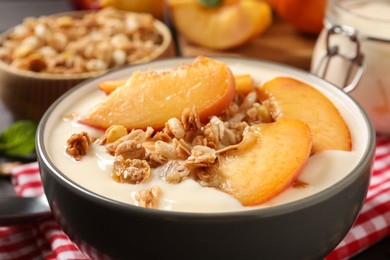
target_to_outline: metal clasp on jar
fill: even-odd
[[[326,26],[327,30],[326,39],[326,48],[321,55],[318,63],[314,69],[313,73],[325,79],[327,74],[331,59],[336,56],[345,60],[349,63],[344,80],[340,87],[347,93],[351,91],[356,87],[362,76],[363,72],[363,60],[364,56],[361,52],[360,42],[358,38],[358,34],[356,30],[352,27],[339,25],[332,25],[328,23]],[[331,38],[335,35],[342,35],[348,38],[355,46],[355,51],[353,55],[347,55],[340,52],[340,46],[336,44],[331,45]],[[356,66],[357,70],[353,70],[354,66]],[[351,75],[354,71],[355,75]]]

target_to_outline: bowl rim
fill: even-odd
[[[113,69],[122,68],[123,66],[99,71],[95,71],[72,74],[60,74],[48,73],[36,72],[25,70],[19,69],[11,66],[0,59],[0,69],[11,74],[23,77],[44,80],[75,80],[86,79],[102,75],[108,72]],[[170,30],[167,25],[154,17],[154,25],[161,35],[163,40],[160,46],[154,50],[151,54],[136,61],[131,64],[127,64],[123,67],[148,62],[156,59],[170,48],[170,46],[172,43],[172,35]],[[48,15],[44,15],[47,17],[57,17],[64,16],[81,17],[86,14],[97,12],[99,10],[78,10],[74,11],[71,11],[55,13]],[[1,33],[0,36],[0,45],[15,28],[18,24]],[[116,10],[124,13],[136,13],[122,10]]]
[[[36,145],[38,161],[44,167],[48,168],[51,176],[75,193],[85,198],[85,199],[109,208],[123,210],[136,214],[146,214],[152,218],[161,218],[161,216],[172,218],[187,218],[191,219],[195,217],[198,220],[221,219],[228,219],[234,217],[234,220],[238,220],[247,219],[255,217],[268,217],[281,215],[300,210],[322,202],[340,192],[343,188],[348,186],[358,178],[360,172],[368,169],[372,172],[372,166],[376,145],[376,133],[373,125],[367,114],[361,105],[339,88],[331,83],[309,72],[283,64],[265,60],[243,57],[219,56],[207,55],[208,57],[218,59],[222,61],[226,60],[247,61],[257,63],[268,68],[281,69],[285,72],[293,72],[317,82],[323,87],[335,88],[345,98],[350,99],[360,112],[365,124],[369,139],[362,155],[355,167],[343,178],[333,185],[321,191],[298,200],[269,207],[253,209],[223,212],[210,212],[172,211],[149,208],[145,208],[129,204],[105,197],[89,190],[76,183],[66,176],[50,161],[48,153],[45,148],[44,141],[45,126],[49,118],[51,113],[67,96],[81,88],[89,82],[99,80],[103,75],[98,77],[89,79],[78,84],[64,94],[53,103],[45,113],[39,123],[36,136]],[[112,70],[108,73],[114,73],[119,70],[136,69],[137,66],[175,61],[188,62],[193,60],[195,56],[164,58],[140,64],[129,65]],[[365,193],[367,193],[368,188],[368,184]]]

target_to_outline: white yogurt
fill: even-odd
[[[290,188],[267,203],[254,207],[244,207],[235,199],[229,195],[216,189],[202,187],[195,181],[188,179],[179,184],[167,184],[157,176],[153,176],[151,181],[147,183],[134,185],[117,183],[110,176],[112,168],[113,157],[104,152],[102,146],[92,145],[91,150],[78,163],[69,158],[65,153],[65,144],[71,134],[86,131],[92,136],[99,136],[103,133],[89,127],[72,122],[62,120],[63,116],[76,112],[80,114],[87,114],[99,100],[105,96],[101,91],[97,90],[97,81],[89,82],[89,87],[83,88],[69,96],[52,114],[45,130],[48,134],[45,135],[45,141],[50,158],[63,173],[73,181],[89,190],[105,197],[126,203],[135,204],[134,195],[137,191],[150,187],[155,184],[159,185],[162,190],[162,196],[159,202],[159,208],[166,210],[194,212],[220,212],[244,210],[281,204],[297,200],[326,189],[346,176],[355,166],[361,157],[367,144],[368,136],[366,131],[362,124],[361,115],[342,98],[332,98],[344,117],[351,130],[353,146],[353,152],[333,151],[326,151],[310,157],[303,171],[298,179],[309,184],[306,188]],[[246,62],[229,61],[225,60],[235,74],[250,73],[258,82],[267,80],[276,76],[289,75],[271,69],[263,68],[255,62],[252,66]],[[116,79],[127,77],[129,73],[118,72],[100,80]],[[177,67],[177,63],[172,65],[169,61],[165,61],[164,66]],[[329,96],[334,94],[334,90],[330,89],[323,93]]]

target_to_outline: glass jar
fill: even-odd
[[[327,8],[324,23],[324,28],[317,40],[312,57],[311,72],[318,75],[342,88],[360,103],[369,115],[378,133],[390,133],[390,0],[328,0]]]

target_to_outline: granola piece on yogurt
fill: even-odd
[[[134,140],[126,140],[118,145],[115,151],[115,155],[116,157],[121,156],[125,159],[146,159],[146,149],[141,145],[143,144]]]
[[[159,186],[155,185],[151,187],[151,188],[143,190],[138,191],[135,195],[135,199],[137,203],[137,206],[148,208],[157,208],[158,206],[159,199],[161,195],[161,189]]]
[[[162,167],[161,171],[160,176],[164,181],[168,183],[175,184],[182,182],[185,179],[190,175],[190,169],[185,166],[182,161],[180,161],[175,160],[169,162]]]
[[[91,139],[88,134],[87,132],[80,132],[82,133],[78,133],[72,134],[72,135],[67,141],[67,146],[65,151],[69,156],[73,158],[77,161],[81,160],[82,156],[88,153],[89,146],[91,143]]]
[[[151,176],[151,170],[149,164],[145,160],[135,159],[125,159],[121,156],[117,156],[113,164],[112,178],[116,181],[120,183],[138,184],[147,182]]]
[[[191,153],[187,160],[184,161],[184,165],[188,166],[189,167],[205,167],[210,166],[214,164],[217,158],[216,151],[213,149],[206,146],[196,146],[192,148]]]

